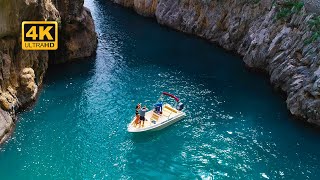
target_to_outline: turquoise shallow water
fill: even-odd
[[[294,120],[289,117],[284,100],[278,94],[273,92],[265,77],[246,71],[241,59],[199,39],[161,27],[152,20],[141,17],[128,10],[103,1],[85,2],[92,9],[99,35],[99,45],[96,57],[50,68],[42,91],[34,109],[21,113],[14,135],[0,150],[0,179],[120,179],[194,179],[198,178],[233,179],[319,179],[319,154],[320,145],[319,134],[316,130]],[[134,106],[138,101],[150,107],[162,91],[168,91],[179,96],[186,105],[187,118],[159,132],[133,135],[126,132],[126,127],[134,113]]]

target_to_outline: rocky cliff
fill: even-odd
[[[52,0],[59,11],[62,19],[61,25],[61,29],[59,35],[59,51],[50,51],[50,59],[55,60],[50,63],[57,63],[64,62],[71,59],[76,59],[80,57],[86,57],[92,55],[95,51],[97,44],[97,37],[95,31],[94,23],[91,14],[90,10],[83,6],[85,0]]]
[[[97,39],[92,18],[89,10],[83,7],[83,0],[57,0],[53,1],[49,0],[0,0],[0,143],[6,138],[13,127],[15,123],[15,114],[17,109],[26,105],[35,100],[38,91],[38,87],[41,86],[43,78],[48,67],[49,62],[55,63],[89,56],[94,53],[97,43]],[[21,49],[21,22],[25,20],[51,20],[58,21],[60,25],[59,34],[63,34],[59,38],[59,51],[25,51]]]
[[[218,44],[228,50],[236,52],[243,57],[244,61],[248,67],[260,69],[267,72],[274,87],[283,91],[287,94],[287,106],[292,114],[313,123],[320,125],[320,66],[319,16],[306,11],[304,3],[299,1],[245,0],[132,0],[113,0],[114,2],[133,9],[138,13],[145,16],[155,17],[159,23],[183,32],[197,35],[210,41]],[[311,5],[314,1],[308,1],[309,9],[315,8],[319,4]]]

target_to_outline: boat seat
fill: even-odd
[[[160,116],[158,114],[154,113],[153,113],[150,119],[151,121],[154,120],[158,121],[158,120]]]
[[[177,111],[171,107],[167,106],[164,107],[164,108],[169,110],[170,111],[174,113],[177,113]]]

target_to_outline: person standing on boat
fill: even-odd
[[[139,123],[140,126],[140,117],[139,113],[141,106],[140,102],[138,105],[137,103],[135,114],[136,116],[135,123],[136,127]]]
[[[146,107],[145,105],[142,109],[141,108],[139,114],[140,112],[140,121],[142,121],[142,128],[144,126],[144,122],[146,119],[145,120],[145,115],[148,109]]]

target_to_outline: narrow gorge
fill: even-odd
[[[320,179],[320,150],[319,114],[320,101],[319,36],[320,22],[318,0],[292,1],[251,0],[245,1],[211,0],[49,0],[0,0],[0,91],[0,130],[3,143],[0,147],[0,173],[2,179],[198,179]],[[56,21],[59,25],[59,51],[21,51],[21,22],[25,20],[45,20]],[[144,118],[145,122],[138,121],[137,114],[143,116],[143,109],[135,108],[139,103],[149,109]],[[161,100],[160,95],[170,95]]]
[[[97,36],[95,30],[94,23],[89,9],[83,6],[84,0],[15,0],[0,0],[0,72],[0,142],[4,141],[10,133],[15,124],[16,118],[16,113],[18,109],[26,106],[34,101],[41,86],[47,69],[50,64],[62,63],[67,61],[90,56],[95,53],[97,42]],[[21,47],[21,23],[25,20],[37,20],[41,21],[46,20],[57,21],[59,24],[59,47],[57,51],[24,51]]]
[[[227,50],[235,52],[243,57],[243,60],[248,67],[258,69],[267,72],[270,76],[270,80],[275,88],[286,93],[287,97],[286,103],[288,108],[293,115],[314,124],[320,125],[320,66],[319,15],[318,16],[320,2],[315,0],[311,0],[303,2],[299,1],[285,1],[281,0],[275,1],[270,0],[252,1],[246,0],[234,1],[228,0],[224,1],[216,0],[113,0],[113,2],[133,9],[142,16],[155,17],[158,23],[189,34],[193,34],[218,44]]]

